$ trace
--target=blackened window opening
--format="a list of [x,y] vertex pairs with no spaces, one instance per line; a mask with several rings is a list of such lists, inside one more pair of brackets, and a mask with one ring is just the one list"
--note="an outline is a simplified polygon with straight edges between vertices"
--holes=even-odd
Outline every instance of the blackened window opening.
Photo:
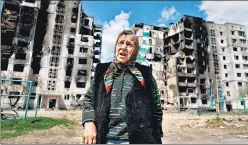
[[79,64],[87,64],[87,59],[79,59]]
[[19,72],[23,72],[24,68],[24,64],[14,64],[13,71]]
[[69,81],[65,81],[64,84],[65,84],[65,88],[70,88],[70,86],[71,82]]
[[85,82],[77,82],[77,88],[85,88],[85,84],[86,86]]

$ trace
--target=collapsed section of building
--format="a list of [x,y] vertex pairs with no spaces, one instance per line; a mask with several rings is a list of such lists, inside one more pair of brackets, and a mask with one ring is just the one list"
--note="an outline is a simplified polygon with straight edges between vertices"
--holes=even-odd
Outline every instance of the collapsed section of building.
[[[40,1],[31,1],[5,0],[2,10],[2,15],[1,24],[2,28],[1,35],[2,33],[1,42],[2,42],[1,47],[2,45],[1,54],[2,52],[1,61],[1,72],[2,70],[1,77],[3,78],[7,78],[19,80],[28,80],[32,74],[31,69],[32,71],[31,65],[33,56],[34,48],[34,40],[36,27],[36,23],[38,18],[38,12],[40,8]],[[10,94],[10,96],[1,98],[3,106],[7,104],[7,106],[12,106],[13,104],[10,98],[11,98],[20,104],[20,107],[24,107],[24,103],[25,97],[15,96],[11,96],[11,94],[22,95],[26,90],[25,83],[18,84],[12,82],[11,84],[15,84],[17,85],[11,85],[7,86],[3,83],[1,83],[1,88],[5,88],[2,91],[4,95]]]
[[[152,66],[153,74],[157,81],[162,103],[165,105],[170,104],[177,107],[178,111],[187,110],[196,110],[200,108],[206,109],[209,111],[216,111],[216,107],[219,105],[221,110],[225,111],[229,104],[234,104],[239,101],[244,107],[244,99],[240,98],[240,95],[238,89],[231,89],[226,85],[233,84],[233,88],[238,88],[248,81],[246,78],[243,83],[237,78],[233,78],[233,80],[237,80],[237,84],[229,82],[223,85],[223,81],[230,81],[220,76],[222,68],[220,65],[226,62],[222,62],[220,56],[225,52],[230,54],[230,51],[224,51],[233,45],[233,50],[237,52],[240,46],[241,53],[247,53],[247,45],[244,29],[244,27],[237,24],[215,24],[212,22],[207,22],[201,18],[185,15],[176,23],[171,23],[168,28],[142,24],[135,24],[133,28],[140,39],[140,47],[139,54],[137,61],[145,65]],[[235,62],[236,69],[239,68],[243,65],[245,70],[246,64],[238,64]],[[241,74],[247,75],[246,72],[236,72],[242,80]],[[217,27],[222,28],[216,37],[216,33]],[[235,109],[242,108],[242,105],[235,105]],[[235,41],[240,39],[240,45],[237,45]],[[224,64],[224,69],[227,69],[228,64]],[[234,35],[236,31],[240,38]],[[247,55],[242,55],[244,61]],[[239,59],[239,55],[235,55],[237,60]],[[233,44],[228,41],[233,40]],[[229,73],[225,73],[226,78]],[[231,91],[233,98],[230,97]],[[235,68],[231,68],[229,70],[234,70]],[[226,55],[223,59],[227,59]],[[240,27],[240,30],[236,29]]]
[[[32,80],[33,82],[32,94],[29,106],[31,108],[35,107],[35,95],[40,95],[40,108],[51,109],[55,108],[62,109],[74,109],[81,106],[80,100],[85,93],[90,84],[90,81],[93,74],[96,63],[100,62],[101,50],[101,37],[102,27],[99,25],[95,25],[93,17],[87,15],[82,10],[81,2],[75,1],[29,1],[6,0],[4,4],[2,21],[3,25],[2,38],[2,48],[2,66],[3,76],[13,79]],[[21,97],[22,102],[18,100],[18,105],[24,108],[25,104],[24,101],[26,97]],[[8,98],[2,101],[6,108],[10,107]],[[20,90],[16,90],[16,96],[23,94]],[[18,85],[25,85],[24,82]],[[9,92],[5,92],[7,97]],[[9,76],[13,74],[14,78]]]

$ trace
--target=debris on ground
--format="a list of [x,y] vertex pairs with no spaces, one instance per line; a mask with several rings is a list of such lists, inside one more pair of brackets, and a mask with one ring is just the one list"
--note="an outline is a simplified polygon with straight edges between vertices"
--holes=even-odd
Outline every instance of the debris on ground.
[[205,126],[207,124],[203,123],[202,124],[198,124],[193,127],[194,128],[200,128]]
[[248,140],[248,135],[237,135],[238,138],[247,138]]
[[226,127],[220,126],[221,130],[222,129]]

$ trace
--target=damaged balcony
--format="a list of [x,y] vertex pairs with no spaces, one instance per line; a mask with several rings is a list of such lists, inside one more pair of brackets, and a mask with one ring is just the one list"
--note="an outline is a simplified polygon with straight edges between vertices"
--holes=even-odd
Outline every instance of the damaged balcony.
[[96,42],[94,45],[94,47],[101,47],[101,42]]
[[154,54],[154,56],[152,60],[153,61],[157,62],[161,62],[162,58],[162,55],[160,54]]
[[191,24],[190,20],[187,19],[189,18],[185,18],[188,20],[186,20],[183,22],[184,28],[184,30],[191,31],[192,31],[192,22]]
[[80,82],[86,82],[87,78],[87,70],[78,70],[76,81],[80,81],[78,82],[82,81]]
[[178,80],[178,86],[187,86],[187,81],[186,77],[180,77],[179,75]]
[[70,38],[68,42],[68,46],[72,47],[73,46],[74,48],[75,44],[75,38]]
[[189,49],[193,49],[194,51],[193,39],[184,39],[184,42],[185,46],[184,44],[185,48]]
[[101,34],[96,34],[94,37],[94,39],[99,40],[101,40]]
[[[179,69],[181,67],[186,67],[186,58],[184,57],[177,57],[177,64],[180,64],[178,65]],[[178,71],[181,72],[181,70]]]
[[183,49],[183,51],[186,57],[194,57],[195,56],[195,52],[194,49],[185,49],[187,48]]
[[102,26],[100,25],[94,25],[94,32],[102,32]]
[[93,59],[93,63],[99,63],[100,62],[100,58],[97,58],[95,55],[91,58]]
[[67,58],[67,64],[68,68],[72,68],[74,63],[74,59],[72,58]]
[[59,24],[55,24],[54,31],[54,33],[57,33],[62,34],[64,32],[64,28],[63,25]]
[[50,66],[57,67],[59,66],[59,57],[53,56],[51,56],[50,59]]
[[[82,47],[80,47],[80,52],[83,53],[88,53],[88,48]],[[95,50],[93,51],[97,51],[99,50]]]
[[196,87],[197,85],[197,81],[196,77],[187,77],[188,86],[191,87]]
[[56,23],[59,24],[63,24],[64,22],[64,15],[58,14],[57,13],[55,20]]
[[192,73],[188,73],[178,72],[178,76],[185,77],[196,77],[196,74]]
[[21,15],[19,16],[19,20],[17,32],[18,37],[24,39],[22,38],[26,39],[30,39],[31,37],[31,40],[34,34],[33,27],[33,26],[35,22],[35,18],[37,17],[38,12],[39,11],[31,7],[24,6],[22,7],[21,8]]
[[90,22],[91,19],[88,17],[84,17],[86,18],[82,18],[81,21],[82,26],[86,28],[87,29],[92,29],[92,26]]
[[24,51],[20,51],[15,54],[15,59],[18,60],[26,60],[26,53]]
[[60,1],[57,5],[56,13],[60,14],[64,14],[65,12],[65,6],[64,2],[62,2]]
[[61,43],[62,39],[62,35],[58,34],[54,34],[53,37],[53,44],[55,44],[60,45],[62,42]]
[[[173,43],[172,39],[171,41],[170,45],[171,43],[169,50],[170,48],[169,52],[171,52],[168,54],[174,54],[178,52],[181,48],[182,44],[182,41],[178,41],[178,42],[173,44]],[[166,49],[168,49],[167,47]]]
[[55,56],[59,56],[60,54],[60,46],[53,46],[51,52],[51,54]]
[[94,55],[100,55],[100,51],[96,50],[94,51]]
[[196,87],[197,86],[196,83],[196,78],[194,77],[178,77],[178,86],[187,87]]
[[202,26],[203,25],[194,25],[194,29],[196,33],[201,33],[203,29]]
[[33,70],[33,74],[39,74],[40,68],[41,68],[40,63],[41,59],[40,55],[39,57],[37,56],[33,58],[33,61],[31,66]]
[[[77,23],[77,13],[73,12],[71,18],[71,23]],[[77,8],[73,8],[74,11],[76,11],[74,9],[77,9],[78,12],[78,9]]]
[[86,28],[83,26],[81,26],[80,30],[80,34],[85,35],[93,35],[93,30],[91,29]]
[[9,59],[11,57],[14,52],[14,47],[12,46],[13,47],[9,46],[3,45],[1,47],[1,56],[2,54],[1,58],[4,58]]
[[202,43],[203,39],[203,37],[200,31],[199,33],[195,33],[195,38],[197,43]]
[[71,79],[72,71],[74,63],[74,59],[72,58],[67,58],[67,62],[66,73],[66,78],[64,79],[69,80]]
[[82,36],[81,39],[82,42],[89,42],[88,37],[86,37]]
[[13,41],[18,43],[16,44],[14,44],[15,49],[21,49],[19,48],[23,49],[28,50],[29,42],[24,40],[20,40],[20,39],[16,41]]
[[12,40],[15,36],[18,19],[19,9],[20,11],[18,1],[15,2],[17,2],[16,4],[13,0],[13,3],[9,3],[12,1],[5,1],[5,3],[3,7],[2,7],[1,22],[1,43],[2,47],[4,45],[11,46],[12,44]]
[[192,30],[184,29],[183,33],[185,38],[189,39],[193,39],[193,31]]
[[18,31],[17,30],[18,35],[17,33],[18,37],[19,38],[26,39],[30,39],[31,29],[29,28],[20,27]]
[[195,58],[193,57],[187,57],[186,60],[186,64],[195,64]]
[[179,95],[182,96],[187,96],[194,93],[195,89],[196,88],[191,88],[183,86],[179,86],[178,89],[179,91]]
[[[169,58],[170,55],[172,55],[176,54],[176,51],[175,50],[170,47],[172,46],[165,46],[164,48],[165,50],[166,55],[167,53],[166,57]],[[174,50],[174,51],[173,52],[173,50]]]
[[34,8],[30,7],[23,6],[21,9],[21,16],[20,16],[18,25],[26,27],[31,26],[35,23],[35,16],[33,15],[37,14],[37,12]]
[[181,39],[180,33],[178,33],[172,36],[171,37],[171,44],[179,43]]

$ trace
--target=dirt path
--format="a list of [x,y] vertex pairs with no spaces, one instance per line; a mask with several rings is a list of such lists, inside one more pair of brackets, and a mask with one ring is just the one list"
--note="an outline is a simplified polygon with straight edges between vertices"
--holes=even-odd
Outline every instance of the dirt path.
[[[242,141],[241,143],[248,143],[248,139],[244,137],[248,135],[248,115],[220,115],[221,119],[225,118],[226,124],[216,124],[216,122],[212,122],[210,121],[217,117],[214,115],[206,115],[200,116],[196,115],[192,115],[185,113],[173,113],[165,112],[163,120],[163,132],[164,130],[163,144],[170,144],[181,143],[185,144],[192,143],[210,143],[215,144],[228,142],[230,139],[234,143],[240,143],[240,138],[238,138],[238,135],[243,135]],[[15,144],[77,144],[81,144],[81,137],[83,133],[83,128],[81,125],[81,111],[39,111],[38,114],[40,116],[62,118],[70,119],[78,123],[73,128],[69,128],[62,126],[57,126],[52,128],[48,130],[36,131],[31,132],[28,134],[14,138],[8,139],[2,139],[2,143]],[[28,112],[28,116],[34,116],[34,111]],[[242,118],[242,121],[239,121],[239,118]],[[23,114],[23,112],[19,112],[19,114]],[[227,123],[228,119],[230,123]]]

